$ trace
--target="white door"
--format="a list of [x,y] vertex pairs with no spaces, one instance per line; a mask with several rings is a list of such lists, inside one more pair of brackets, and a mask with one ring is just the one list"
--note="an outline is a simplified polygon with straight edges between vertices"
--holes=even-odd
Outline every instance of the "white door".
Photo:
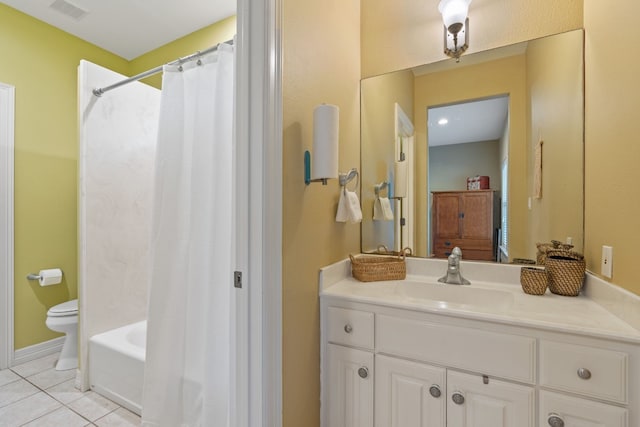
[[325,419],[329,420],[329,427],[373,427],[373,422],[374,358],[372,353],[364,351],[336,345],[328,344],[327,352],[329,377],[328,382],[328,415]]
[[447,408],[448,426],[455,427],[534,427],[534,389],[531,387],[519,385],[493,379],[489,379],[486,385],[482,375],[472,375],[448,370],[447,377]]
[[375,394],[375,427],[445,427],[446,420],[445,413],[446,408],[445,369],[423,364],[385,356],[376,355],[375,360],[376,375]]
[[540,391],[540,408],[539,427],[628,427],[628,414],[626,409],[610,405],[595,402],[585,399],[571,397],[556,393],[544,391]]

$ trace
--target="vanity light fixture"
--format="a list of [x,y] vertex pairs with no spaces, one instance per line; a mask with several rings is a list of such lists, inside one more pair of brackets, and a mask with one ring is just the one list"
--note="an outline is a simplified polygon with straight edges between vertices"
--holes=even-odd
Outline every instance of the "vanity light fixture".
[[472,0],[441,0],[438,7],[439,11],[442,15],[444,24],[444,52],[446,55],[456,59],[456,62],[459,62],[460,56],[469,48],[469,24],[468,13],[469,5]]

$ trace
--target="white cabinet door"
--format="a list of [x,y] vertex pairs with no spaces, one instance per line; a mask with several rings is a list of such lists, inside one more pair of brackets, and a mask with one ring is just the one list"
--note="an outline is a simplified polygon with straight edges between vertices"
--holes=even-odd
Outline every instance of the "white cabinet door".
[[540,418],[539,427],[628,427],[628,414],[626,409],[611,405],[595,402],[585,399],[567,396],[557,393],[545,391],[540,391]]
[[448,426],[455,427],[534,427],[534,388],[497,380],[491,378],[486,385],[482,376],[466,374],[454,371],[447,371],[447,410]]
[[375,396],[375,427],[445,427],[446,394],[445,383],[445,369],[428,365],[380,355],[376,355],[375,360],[376,373]]
[[328,421],[328,427],[373,427],[374,358],[373,353],[332,344],[328,344],[327,348],[328,366],[328,393],[324,395],[328,398],[328,412],[325,417]]

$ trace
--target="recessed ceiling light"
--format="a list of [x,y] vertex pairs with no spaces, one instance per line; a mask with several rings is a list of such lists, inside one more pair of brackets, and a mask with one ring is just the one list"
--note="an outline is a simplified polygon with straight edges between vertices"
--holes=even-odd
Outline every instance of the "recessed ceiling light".
[[438,120],[438,124],[440,125],[444,125],[448,124],[448,119],[444,118],[440,118],[442,119]]

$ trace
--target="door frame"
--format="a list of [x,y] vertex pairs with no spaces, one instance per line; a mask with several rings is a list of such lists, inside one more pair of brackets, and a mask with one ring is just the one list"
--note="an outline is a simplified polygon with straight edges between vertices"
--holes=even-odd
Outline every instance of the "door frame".
[[14,358],[14,161],[15,87],[0,82],[0,370],[12,366]]
[[282,182],[282,95],[281,0],[238,0],[238,39],[236,111],[237,169],[237,222],[248,226],[237,227],[236,266],[246,275],[241,289],[236,292],[236,354],[235,427],[256,427],[261,426],[278,427],[282,425]]

